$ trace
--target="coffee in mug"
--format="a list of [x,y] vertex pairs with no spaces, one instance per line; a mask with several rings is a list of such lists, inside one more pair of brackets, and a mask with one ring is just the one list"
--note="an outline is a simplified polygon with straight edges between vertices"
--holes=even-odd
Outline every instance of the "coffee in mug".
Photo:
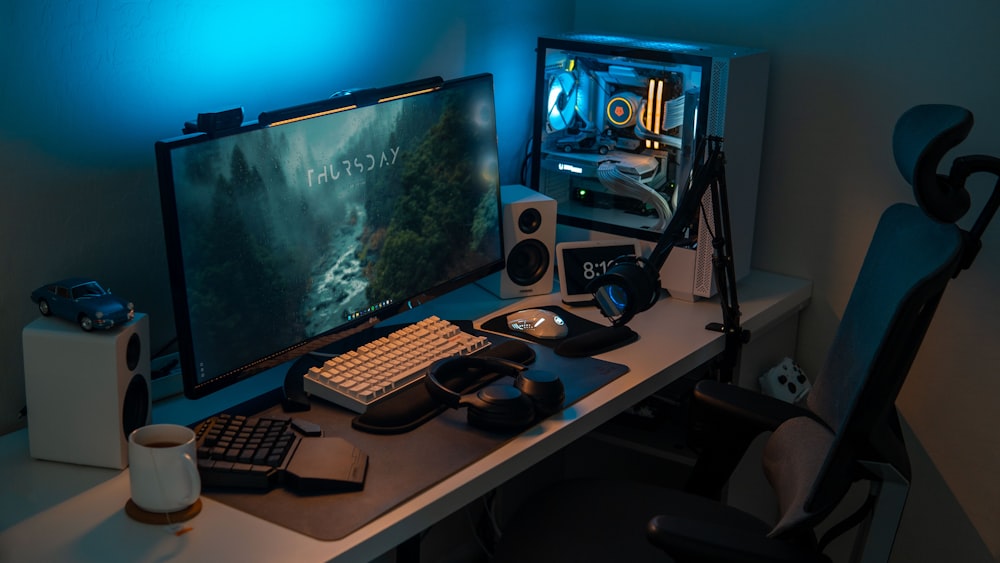
[[184,426],[171,424],[153,424],[136,429],[129,437],[128,449],[131,499],[142,510],[159,513],[170,513],[187,509],[199,499],[201,485],[196,460],[196,437],[194,431]]

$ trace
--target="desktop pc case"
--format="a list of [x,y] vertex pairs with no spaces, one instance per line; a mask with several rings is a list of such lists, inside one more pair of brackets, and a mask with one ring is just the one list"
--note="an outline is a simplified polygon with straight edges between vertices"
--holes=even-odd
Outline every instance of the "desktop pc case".
[[[676,41],[587,34],[572,34],[538,38],[534,111],[529,186],[558,202],[559,224],[645,241],[642,246],[651,248],[685,191],[696,163],[698,143],[710,136],[724,137],[732,242],[737,279],[749,273],[769,67],[768,53],[754,49]],[[692,244],[675,247],[661,271],[661,283],[675,297],[691,301],[715,294],[709,226],[703,219],[692,232]],[[705,193],[706,212],[711,212],[711,194]]]

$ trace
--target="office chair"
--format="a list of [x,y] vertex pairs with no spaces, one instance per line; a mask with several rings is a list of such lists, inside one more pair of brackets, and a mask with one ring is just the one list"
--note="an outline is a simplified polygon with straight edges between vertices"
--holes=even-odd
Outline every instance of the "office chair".
[[[972,230],[966,232],[954,224],[971,206],[964,182],[974,172],[989,172],[1000,178],[1000,159],[978,155],[956,159],[949,176],[938,174],[938,166],[945,153],[963,141],[972,128],[972,113],[952,105],[922,105],[907,111],[896,124],[892,145],[898,169],[914,189],[918,206],[899,203],[887,208],[879,222],[825,362],[803,404],[792,405],[747,389],[710,380],[700,381],[694,390],[692,429],[701,452],[685,491],[620,480],[563,481],[527,500],[512,518],[497,545],[494,563],[537,561],[686,561],[794,562],[831,561],[823,552],[830,539],[857,526],[852,560],[887,561],[908,489],[910,467],[894,403],[949,280],[971,264],[980,245],[980,238],[1000,203],[1000,181]],[[778,521],[771,524],[718,500],[729,476],[756,436],[770,431],[762,452],[762,466],[777,499]],[[868,498],[851,516],[838,523],[825,522],[853,484],[861,479],[870,483]],[[826,536],[817,539],[816,526],[829,527]]]

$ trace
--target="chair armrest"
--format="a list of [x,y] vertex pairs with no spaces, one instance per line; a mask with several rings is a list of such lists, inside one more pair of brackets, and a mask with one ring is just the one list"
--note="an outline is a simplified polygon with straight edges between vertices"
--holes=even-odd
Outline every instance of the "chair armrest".
[[689,446],[700,455],[685,486],[685,491],[709,498],[720,499],[723,488],[750,445],[760,434],[774,430],[784,421],[795,417],[804,416],[818,420],[817,416],[809,410],[751,390],[711,380],[702,380],[695,386],[687,438]]
[[719,417],[740,425],[741,433],[749,432],[755,435],[765,431],[772,431],[786,420],[800,416],[805,416],[819,420],[816,415],[807,409],[752,390],[712,380],[703,380],[698,383],[694,390],[695,407],[702,417]]
[[647,538],[655,546],[679,561],[699,561],[757,563],[804,563],[829,561],[816,549],[814,541],[791,542],[766,538],[766,525],[743,521],[750,518],[737,517],[735,509],[717,513],[712,520],[682,516],[660,515],[651,519],[647,526]]

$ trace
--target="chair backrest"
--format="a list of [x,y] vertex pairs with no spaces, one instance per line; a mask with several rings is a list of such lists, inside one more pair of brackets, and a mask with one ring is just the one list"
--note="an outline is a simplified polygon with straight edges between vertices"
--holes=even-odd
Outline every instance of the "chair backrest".
[[953,223],[941,223],[928,218],[918,207],[896,203],[885,211],[879,223],[825,362],[807,399],[807,405],[838,435],[857,427],[870,429],[891,407],[920,345],[942,292],[956,270],[961,253],[963,240],[959,229]]
[[770,534],[774,537],[812,527],[836,506],[858,475],[858,460],[889,456],[888,448],[902,448],[900,437],[894,436],[895,402],[947,284],[961,268],[965,236],[953,222],[968,210],[961,197],[948,192],[947,178],[933,173],[945,152],[963,140],[971,127],[971,114],[953,111],[953,106],[917,106],[923,109],[906,113],[897,124],[894,148],[902,176],[913,184],[921,207],[896,203],[882,214],[825,362],[805,403],[822,422],[802,416],[785,422],[770,437],[764,451],[764,469],[778,496],[780,519]]
[[962,253],[962,234],[954,224],[936,222],[913,205],[897,204],[887,209],[879,222],[826,361],[807,399],[807,405],[827,426],[806,418],[790,420],[772,434],[765,452],[765,464],[781,504],[782,529],[816,521],[834,507],[855,479],[855,464],[859,456],[878,455],[872,442],[888,428],[889,418],[894,412],[894,404],[944,289],[956,269]]

